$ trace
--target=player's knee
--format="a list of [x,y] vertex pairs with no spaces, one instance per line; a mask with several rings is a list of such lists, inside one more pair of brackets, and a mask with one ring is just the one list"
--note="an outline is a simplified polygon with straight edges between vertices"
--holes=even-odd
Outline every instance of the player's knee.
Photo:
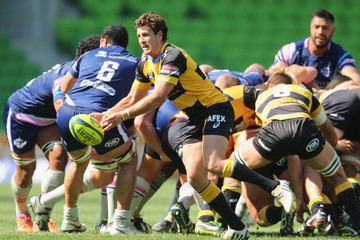
[[338,155],[335,153],[332,159],[324,168],[316,170],[324,176],[326,177],[330,177],[336,174],[338,171],[341,165],[340,159]]
[[19,166],[26,166],[36,161],[36,159],[34,158],[27,158],[17,157],[13,155],[14,156],[12,156],[15,161],[15,163]]
[[63,145],[61,141],[56,140],[52,140],[46,143],[41,147],[41,151],[42,151],[44,155],[46,155],[57,146],[57,145],[62,147],[63,149]]
[[49,165],[54,169],[61,170],[59,171],[64,171],[65,168],[67,163],[68,157],[68,156],[65,150],[61,141],[51,141],[45,144],[44,144],[42,148],[41,149],[45,156],[47,156],[47,157],[49,161]]
[[136,154],[136,146],[134,141],[132,140],[131,140],[132,142],[131,147],[123,154],[115,158],[114,160],[116,160],[118,164],[122,164],[130,162],[131,160],[135,158]]
[[153,126],[153,122],[149,121],[148,120],[141,117],[142,118],[138,118],[138,117],[134,119],[134,127],[140,132],[141,132]]
[[113,172],[117,170],[118,164],[117,160],[115,160],[107,161],[107,162],[95,160],[91,160],[91,165],[92,163],[93,167],[99,171],[104,172]]
[[84,163],[89,160],[92,156],[92,150],[90,146],[88,146],[85,153],[81,155],[78,157],[71,157],[71,161],[76,162],[74,163],[80,164]]

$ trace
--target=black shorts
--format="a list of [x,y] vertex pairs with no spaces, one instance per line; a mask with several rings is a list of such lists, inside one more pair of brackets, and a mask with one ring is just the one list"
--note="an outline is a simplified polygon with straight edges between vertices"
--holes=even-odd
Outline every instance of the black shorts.
[[288,167],[287,161],[287,157],[284,157],[277,161],[262,167],[253,170],[264,176],[272,179],[274,175],[280,178],[280,177],[284,171],[286,171]]
[[225,137],[229,137],[232,132],[232,129],[234,125],[234,112],[230,102],[226,102],[224,103],[216,104],[212,106],[207,109],[207,116],[205,120],[202,132],[203,132],[203,135],[220,135]]
[[157,160],[160,160],[160,155],[147,144],[145,146],[144,152],[153,158]]
[[307,159],[315,157],[322,151],[325,141],[319,129],[313,120],[305,118],[298,118],[296,119],[292,119],[280,121],[273,121],[261,129],[260,130],[254,140],[253,144],[255,148],[264,158],[275,162],[285,156],[297,154],[303,159]]
[[229,101],[224,103],[216,104],[210,107],[204,112],[200,113],[197,115],[192,117],[187,120],[183,119],[179,119],[172,128],[169,132],[170,137],[172,142],[176,145],[183,144],[187,144],[202,141],[202,135],[218,135],[226,137],[226,138],[230,136],[234,123],[234,114],[233,109]]
[[[177,169],[180,174],[186,174],[186,170],[184,165],[181,159],[177,154],[177,153],[170,148],[170,150],[167,144],[168,143],[162,145],[163,148],[166,147],[166,150],[164,149],[165,152],[172,161],[173,162],[169,162],[174,165],[174,171]],[[147,154],[151,157],[161,162],[160,155],[148,145],[145,145],[145,154]]]
[[[162,147],[165,153],[172,161],[176,166],[180,174],[186,174],[186,170],[184,165],[182,161],[182,155],[181,155],[177,153],[175,145],[173,145],[170,141],[173,139],[169,139],[169,131],[171,128],[171,127],[162,132],[161,136],[160,136]],[[149,150],[151,149],[152,151],[156,153],[156,152],[149,147],[151,146],[148,146]],[[181,152],[182,150],[182,144],[181,146]],[[177,122],[176,120],[174,123]],[[180,143],[179,146],[180,148]]]

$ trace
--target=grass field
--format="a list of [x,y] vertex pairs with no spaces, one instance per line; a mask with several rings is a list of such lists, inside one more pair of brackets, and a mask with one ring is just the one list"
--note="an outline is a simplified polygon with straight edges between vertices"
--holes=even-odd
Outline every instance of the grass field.
[[[184,239],[197,239],[201,240],[210,239],[214,239],[214,237],[191,235],[165,234],[153,234],[118,236],[100,235],[93,230],[98,219],[100,195],[98,190],[82,195],[79,202],[79,213],[81,221],[87,225],[88,229],[86,233],[78,234],[64,234],[60,233],[56,234],[46,233],[18,233],[14,230],[16,226],[15,222],[14,205],[9,184],[0,184],[0,239],[4,239],[8,240],[13,239],[31,239],[35,240],[42,239],[49,239],[53,240],[66,239],[82,240],[101,239],[142,239],[146,240],[159,239],[169,240]],[[172,190],[174,185],[174,181],[170,181],[164,184],[158,193],[154,197],[145,207],[143,211],[143,217],[146,222],[153,224],[157,222],[163,217],[172,195]],[[277,225],[267,228],[263,228],[251,227],[251,239],[280,239],[278,232],[280,227]],[[58,224],[61,222],[63,201],[55,207],[52,217]],[[305,239],[342,239],[339,237],[309,237]],[[31,195],[37,194],[39,190],[39,186],[35,185]],[[300,237],[281,237],[281,239],[300,239]],[[192,211],[192,220],[195,221],[195,211]]]

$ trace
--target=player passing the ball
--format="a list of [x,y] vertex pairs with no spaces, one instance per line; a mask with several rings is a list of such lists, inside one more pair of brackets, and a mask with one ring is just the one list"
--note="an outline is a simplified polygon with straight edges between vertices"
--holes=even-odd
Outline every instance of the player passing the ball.
[[[114,230],[110,232],[114,234],[118,232],[129,232],[129,209],[135,182],[136,163],[134,145],[123,124],[105,133],[104,140],[96,146],[90,146],[82,143],[75,139],[69,128],[69,121],[74,115],[105,111],[127,95],[134,79],[136,66],[139,59],[126,50],[128,43],[128,33],[125,27],[118,25],[112,25],[105,28],[100,39],[100,48],[95,49],[82,56],[74,63],[62,82],[61,91],[66,94],[64,104],[59,108],[57,122],[65,148],[71,158],[71,165],[66,174],[64,183],[65,193],[65,202],[63,219],[60,231],[67,232],[82,232],[86,230],[85,225],[81,223],[78,216],[77,201],[81,191],[87,191],[108,185],[113,180],[114,174],[118,169],[118,164],[122,165],[118,179],[121,184],[121,189],[117,192],[118,208],[115,212],[112,226]],[[90,171],[88,175],[84,174],[90,159],[95,171]],[[40,204],[47,206],[46,196],[40,198]]]
[[[49,192],[63,183],[64,179],[64,172],[67,161],[67,157],[66,152],[60,140],[60,136],[59,131],[56,125],[56,113],[54,105],[63,101],[63,95],[59,93],[58,86],[73,61],[70,61],[63,64],[57,64],[49,70],[28,82],[25,86],[12,94],[9,98],[4,108],[4,124],[6,128],[6,132],[13,158],[16,164],[16,169],[11,181],[12,192],[14,197],[16,210],[17,230],[23,232],[31,232],[40,228],[51,231],[56,231],[56,226],[48,217],[43,226],[33,225],[27,206],[27,199],[32,186],[32,178],[36,165],[35,144],[39,147],[49,162],[49,167],[42,179],[41,186],[41,190],[42,194]],[[81,40],[76,50],[76,58],[87,51],[96,48],[99,43],[99,36],[90,36]],[[49,204],[49,209],[53,206]]]

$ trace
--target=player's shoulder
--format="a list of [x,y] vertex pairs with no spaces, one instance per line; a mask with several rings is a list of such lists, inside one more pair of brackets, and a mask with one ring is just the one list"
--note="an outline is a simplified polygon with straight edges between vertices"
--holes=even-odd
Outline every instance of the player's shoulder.
[[346,51],[340,44],[332,41],[329,43],[331,44],[329,50],[331,55],[341,55],[345,53]]
[[165,47],[163,52],[162,59],[165,60],[181,58],[185,58],[186,52],[181,48],[173,44],[169,43],[167,43]]

